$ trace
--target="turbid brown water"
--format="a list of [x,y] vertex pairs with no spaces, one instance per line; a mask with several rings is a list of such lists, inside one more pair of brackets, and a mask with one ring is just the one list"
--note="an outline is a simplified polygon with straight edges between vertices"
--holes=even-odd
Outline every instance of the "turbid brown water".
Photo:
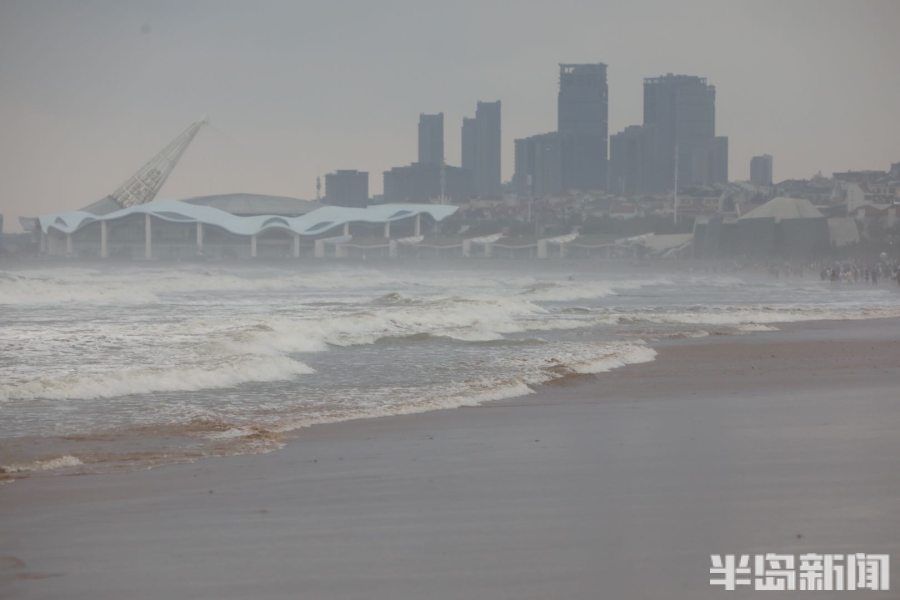
[[[130,599],[188,598],[445,599],[755,598],[754,591],[726,593],[708,586],[709,553],[892,553],[894,582],[899,582],[900,534],[900,324],[895,320],[795,324],[779,332],[673,342],[661,348],[657,361],[548,387],[530,396],[469,408],[317,426],[299,433],[283,450],[269,455],[229,457],[122,474],[33,477],[0,487],[0,595],[13,598]],[[843,598],[848,594],[819,592],[815,598]],[[872,598],[896,598],[895,592],[867,594]]]

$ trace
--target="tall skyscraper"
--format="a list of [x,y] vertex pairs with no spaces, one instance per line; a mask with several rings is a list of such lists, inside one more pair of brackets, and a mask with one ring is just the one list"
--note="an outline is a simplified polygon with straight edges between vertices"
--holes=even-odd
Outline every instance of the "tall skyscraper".
[[609,182],[609,191],[617,195],[628,196],[650,192],[647,182],[653,153],[653,127],[633,125],[610,137]]
[[476,159],[476,151],[477,141],[476,122],[475,118],[464,117],[462,121],[461,134],[461,167],[468,170],[474,174]]
[[418,128],[418,162],[424,164],[441,165],[444,161],[444,117],[443,113],[431,114],[424,114],[420,114]]
[[558,130],[562,160],[562,178],[564,189],[603,189],[607,185],[608,103],[607,68],[603,63],[589,64],[560,64],[558,103]]
[[482,197],[493,197],[501,195],[501,101],[477,103],[475,118],[464,118],[461,131],[461,151],[462,167],[472,173],[475,195]]
[[755,185],[764,186],[773,186],[773,156],[766,154],[752,157],[750,164],[750,182]]
[[654,159],[652,168],[651,185],[654,191],[662,192],[673,189],[677,148],[678,186],[707,183],[696,179],[695,175],[704,170],[695,167],[695,156],[707,151],[715,135],[715,88],[703,77],[668,74],[658,77],[644,79],[644,124],[654,127]]
[[514,185],[518,194],[526,197],[541,198],[554,195],[563,191],[562,170],[562,155],[560,135],[556,132],[552,132],[515,140],[515,172],[513,178]]

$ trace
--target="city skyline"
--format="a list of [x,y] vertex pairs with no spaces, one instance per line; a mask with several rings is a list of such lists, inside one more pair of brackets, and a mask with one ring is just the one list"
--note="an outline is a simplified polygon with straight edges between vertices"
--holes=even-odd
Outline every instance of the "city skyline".
[[[900,154],[897,119],[891,119],[900,84],[890,58],[896,55],[898,41],[888,35],[900,12],[895,4],[871,1],[852,11],[838,3],[795,3],[809,10],[782,11],[776,3],[732,3],[729,10],[710,2],[689,3],[677,11],[661,3],[599,8],[573,2],[585,19],[562,19],[563,9],[534,8],[545,19],[532,18],[514,33],[501,25],[512,4],[491,5],[474,21],[475,6],[463,3],[460,16],[438,12],[452,32],[432,31],[433,43],[417,57],[401,50],[426,34],[406,31],[397,40],[383,35],[399,27],[386,17],[398,15],[407,4],[390,2],[372,13],[366,29],[347,24],[356,39],[349,49],[335,49],[331,60],[303,61],[304,52],[324,39],[311,25],[333,32],[333,8],[313,3],[302,8],[271,1],[267,20],[238,3],[164,3],[148,6],[90,2],[54,7],[12,2],[0,6],[0,48],[9,59],[0,72],[0,122],[16,142],[3,147],[0,202],[10,224],[19,216],[78,207],[105,196],[187,123],[207,111],[216,129],[202,134],[159,195],[165,197],[243,191],[314,198],[316,177],[344,168],[378,173],[416,159],[416,141],[409,128],[419,113],[443,112],[448,130],[444,156],[460,157],[458,125],[478,98],[497,98],[503,102],[502,181],[512,178],[513,139],[553,130],[556,119],[556,66],[562,62],[602,62],[609,65],[609,132],[641,122],[642,78],[670,72],[705,76],[717,86],[717,128],[729,136],[730,179],[748,179],[750,157],[766,153],[777,157],[776,180],[851,169],[884,168]],[[731,11],[747,33],[761,36],[752,51],[732,49],[733,34],[692,25],[686,16],[710,10],[726,25]],[[640,47],[639,30],[674,43],[670,54],[652,56]],[[583,31],[593,22],[593,42],[572,42],[563,27]],[[226,39],[232,48],[217,55],[204,50],[211,41]],[[272,22],[271,13],[297,17],[294,29]],[[380,39],[365,61],[356,57],[356,47]],[[284,83],[283,66],[298,63],[290,82]],[[877,81],[882,94],[859,94]],[[436,67],[439,77],[422,79],[426,67]],[[814,10],[819,28],[803,25]],[[545,30],[544,42],[522,33]],[[379,178],[373,177],[371,192],[381,193]],[[614,30],[635,35],[602,36]],[[846,111],[849,101],[860,110]],[[831,70],[841,69],[836,83]]]

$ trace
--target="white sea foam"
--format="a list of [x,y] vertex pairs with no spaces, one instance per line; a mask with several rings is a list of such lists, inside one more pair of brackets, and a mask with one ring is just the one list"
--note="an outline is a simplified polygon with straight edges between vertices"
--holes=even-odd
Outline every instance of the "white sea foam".
[[571,365],[573,370],[578,373],[589,374],[597,374],[605,372],[631,364],[651,362],[656,358],[657,353],[653,348],[640,344],[622,344],[613,347],[599,356],[589,358]]
[[39,460],[26,463],[15,463],[7,465],[0,465],[0,473],[12,474],[45,471],[78,466],[83,464],[81,460],[74,456],[68,455],[64,455],[55,458]]
[[265,434],[316,423],[473,405],[528,394],[542,384],[575,374],[594,373],[653,359],[655,351],[639,339],[705,336],[710,331],[760,331],[793,320],[867,318],[900,315],[897,298],[892,289],[832,288],[811,281],[796,287],[784,283],[756,285],[731,276],[677,277],[673,275],[575,273],[570,277],[549,269],[515,273],[515,266],[476,266],[473,270],[434,268],[379,269],[347,265],[303,266],[292,267],[112,267],[108,270],[59,268],[0,273],[0,377],[0,438],[22,435],[56,435],[143,425],[178,424],[209,418],[227,425],[225,430],[210,433],[212,444],[271,449],[277,444]]
[[204,292],[269,292],[285,290],[353,290],[401,283],[398,279],[373,270],[355,269],[339,269],[329,272],[280,271],[274,272],[248,270],[236,272],[210,269],[188,268],[161,270],[149,268],[122,270],[52,269],[33,271],[0,272],[0,304],[97,304],[101,305],[157,303],[170,296]]
[[[301,415],[288,417],[265,427],[276,432],[283,433],[314,425],[357,419],[413,414],[438,410],[477,406],[493,401],[509,399],[532,394],[537,387],[570,374],[599,374],[628,365],[654,361],[656,351],[638,341],[634,343],[613,342],[602,344],[580,344],[555,349],[552,354],[534,355],[524,361],[514,360],[514,368],[497,370],[513,373],[512,377],[502,379],[484,378],[459,383],[430,386],[407,397],[400,397],[395,394],[380,398],[376,397],[365,403],[355,403],[349,407],[304,411]],[[253,429],[244,427],[210,435],[218,438],[228,438],[252,433]]]
[[480,405],[489,402],[532,394],[538,386],[574,373],[589,374],[601,373],[631,364],[652,361],[657,353],[638,339],[634,342],[578,343],[559,345],[548,348],[541,346],[527,349],[524,354],[493,363],[491,371],[496,375],[413,387],[409,389],[373,387],[367,390],[359,390],[362,396],[343,397],[339,394],[333,397],[322,398],[319,402],[268,416],[263,421],[252,421],[223,430],[205,433],[206,437],[218,441],[241,440],[255,437],[262,430],[276,434],[288,432],[313,425],[368,418],[382,417]]
[[506,334],[584,325],[572,319],[555,321],[538,318],[547,315],[546,310],[529,301],[518,299],[467,300],[451,298],[413,305],[372,307],[367,310],[342,311],[316,317],[276,317],[261,319],[233,332],[234,338],[245,344],[271,348],[281,352],[314,352],[327,349],[327,345],[348,346],[372,344],[380,339],[424,334],[467,341],[486,341],[500,339]]
[[533,301],[548,302],[562,302],[606,297],[625,291],[639,289],[643,287],[659,285],[669,285],[673,282],[669,277],[646,279],[598,281],[594,280],[569,280],[549,282],[541,282],[533,285],[524,292],[524,296]]
[[745,324],[741,324],[737,326],[738,331],[743,332],[749,333],[756,332],[763,332],[778,331],[778,328],[770,325],[766,325],[758,323],[747,323]]
[[867,306],[834,304],[828,305],[791,305],[736,306],[705,306],[689,311],[678,310],[668,311],[654,311],[650,310],[622,313],[612,313],[608,316],[624,323],[690,324],[699,325],[748,326],[818,320],[854,320],[896,317],[900,316],[900,307],[893,305],[865,305]]
[[108,398],[133,394],[142,394],[156,392],[193,391],[207,389],[226,388],[249,382],[273,381],[289,379],[300,375],[313,373],[312,369],[303,363],[285,356],[251,356],[234,358],[229,362],[200,366],[169,368],[129,368],[103,373],[42,377],[23,382],[7,383],[0,384],[0,400],[45,398],[50,399],[77,399]]

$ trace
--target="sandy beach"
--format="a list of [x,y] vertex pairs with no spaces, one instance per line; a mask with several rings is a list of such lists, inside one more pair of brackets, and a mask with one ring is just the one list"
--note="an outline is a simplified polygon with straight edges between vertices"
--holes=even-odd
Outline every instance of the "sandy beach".
[[[709,553],[890,553],[893,559],[892,586],[898,586],[900,553],[900,323],[895,320],[796,323],[772,332],[665,342],[656,361],[545,386],[532,395],[466,408],[318,426],[299,432],[282,450],[271,454],[228,457],[128,473],[78,476],[36,476],[0,486],[0,597],[26,599],[292,598],[337,599],[452,599],[744,598],[754,591],[725,592],[709,586]],[[846,593],[818,592],[816,598],[845,598]],[[897,598],[895,592],[867,594],[873,598]]]

